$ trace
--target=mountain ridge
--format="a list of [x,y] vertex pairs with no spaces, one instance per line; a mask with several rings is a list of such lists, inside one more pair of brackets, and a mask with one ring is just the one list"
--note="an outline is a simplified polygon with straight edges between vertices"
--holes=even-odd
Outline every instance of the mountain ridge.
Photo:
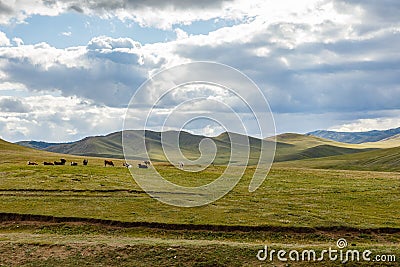
[[305,134],[308,135],[319,137],[344,143],[357,144],[376,142],[392,137],[396,135],[400,134],[400,127],[386,130],[376,130],[361,132],[343,132],[337,131],[319,130],[307,133]]
[[[149,131],[145,130],[145,139],[143,139],[143,130],[130,130],[123,132],[121,131],[99,136],[90,136],[74,142],[50,145],[40,149],[47,151],[82,156],[88,156],[114,158],[124,158],[122,146],[122,133],[127,137],[126,141],[134,152],[137,147],[139,152],[145,140],[148,155],[133,155],[132,159],[147,159],[149,156],[152,160],[161,161],[165,161],[166,159],[161,142],[161,132]],[[261,139],[253,137],[249,137],[250,157],[250,163],[256,164],[260,151],[261,143],[268,145],[272,148],[272,144],[276,145],[275,162],[286,161],[349,154],[370,150],[372,146],[368,147],[353,144],[341,143],[330,140],[312,136],[293,133],[285,133],[271,138]],[[201,154],[199,148],[199,144],[204,138],[211,139],[217,145],[217,151],[216,164],[225,164],[230,161],[231,149],[231,144],[229,139],[229,135],[239,137],[248,137],[239,134],[225,132],[213,137],[197,135],[186,132],[168,131],[164,133],[169,140],[175,140],[179,134],[179,144],[183,155],[188,158],[193,159],[199,158]],[[240,150],[245,154],[247,149],[243,142]],[[246,157],[242,156],[241,161],[245,161]],[[272,143],[276,138],[276,144]],[[19,142],[21,145],[25,142]],[[167,142],[167,145],[172,145]]]

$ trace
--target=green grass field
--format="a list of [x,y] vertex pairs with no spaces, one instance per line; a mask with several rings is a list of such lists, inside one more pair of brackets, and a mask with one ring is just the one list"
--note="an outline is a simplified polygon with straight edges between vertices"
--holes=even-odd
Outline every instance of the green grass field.
[[[26,166],[26,160],[53,161],[63,157],[67,159],[81,162],[83,157],[62,155],[33,150],[2,142],[0,164],[0,219],[0,266],[109,266],[113,265],[128,266],[251,266],[287,266],[276,259],[272,262],[260,262],[256,257],[257,251],[267,245],[277,249],[314,249],[318,251],[335,246],[337,238],[346,238],[352,249],[369,249],[375,254],[400,255],[400,172],[316,169],[320,167],[338,166],[338,159],[325,158],[318,161],[299,161],[275,164],[262,186],[254,194],[247,191],[254,167],[248,167],[244,176],[235,188],[223,198],[211,204],[195,208],[182,208],[165,205],[150,197],[137,186],[127,169],[122,167],[122,161],[114,160],[116,167],[104,167],[102,158],[89,158],[89,166]],[[171,181],[185,186],[205,184],[215,179],[224,170],[223,166],[208,167],[204,172],[188,174],[164,164],[155,164],[155,168]],[[340,266],[341,262],[290,262],[290,266]],[[361,161],[380,151],[373,151],[360,154],[340,156]],[[364,262],[362,266],[377,266],[375,262]],[[394,263],[385,263],[381,266],[399,266]],[[348,263],[347,266],[359,266],[360,263]],[[341,158],[341,164],[352,163]],[[21,220],[17,214],[25,215]]]

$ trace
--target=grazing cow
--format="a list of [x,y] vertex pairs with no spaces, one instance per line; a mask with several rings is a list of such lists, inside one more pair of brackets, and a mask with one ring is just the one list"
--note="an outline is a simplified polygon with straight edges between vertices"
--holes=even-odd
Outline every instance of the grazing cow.
[[130,164],[126,162],[125,161],[122,165],[127,168],[131,168],[132,167],[131,164]]
[[105,168],[107,165],[114,166],[114,163],[110,160],[104,160],[104,164]]
[[145,164],[143,164],[139,163],[138,166],[138,168],[147,168],[149,167]]
[[150,165],[151,164],[149,160],[145,160],[147,161],[144,161],[145,166],[146,165]]
[[54,160],[54,165],[65,165],[66,161],[65,159],[60,159],[60,161],[59,162],[55,161]]
[[33,162],[29,161],[28,160],[27,165],[39,165],[35,162]]
[[43,165],[54,165],[54,163],[50,162],[43,162]]
[[88,160],[86,159],[83,160],[83,165],[86,166],[88,164]]
[[78,163],[76,162],[71,162],[71,166],[78,166]]

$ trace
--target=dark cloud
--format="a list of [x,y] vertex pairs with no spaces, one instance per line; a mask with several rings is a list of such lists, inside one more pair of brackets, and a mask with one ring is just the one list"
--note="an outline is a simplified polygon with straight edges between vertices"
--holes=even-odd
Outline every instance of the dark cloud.
[[0,110],[3,112],[25,113],[28,113],[30,110],[30,106],[21,102],[21,100],[13,98],[2,98],[4,99],[0,99]]
[[89,69],[74,67],[68,67],[60,64],[50,67],[46,70],[28,61],[10,61],[6,69],[10,76],[10,79],[17,80],[25,85],[31,90],[52,90],[57,89],[61,91],[63,96],[77,96],[93,100],[98,104],[119,107],[127,105],[131,96],[142,82],[145,80],[144,74],[134,66],[129,66],[118,64],[114,62],[92,59],[92,65]]
[[187,9],[198,9],[217,8],[221,6],[225,2],[232,2],[232,0],[220,0],[216,1],[212,0],[207,0],[199,1],[193,0],[185,1],[175,0],[171,1],[155,0],[133,0],[113,1],[101,0],[99,1],[70,1],[73,7],[77,8],[80,10],[87,9],[95,11],[114,11],[120,9],[126,9],[134,11],[138,9],[149,8],[161,9],[171,7],[178,10]]
[[69,7],[72,11],[73,10],[79,13],[83,13],[84,12],[83,9],[78,6],[74,5],[72,5]]
[[0,14],[11,14],[13,10],[8,6],[1,1],[0,2]]
[[366,13],[367,19],[371,19],[374,23],[379,22],[388,21],[397,22],[399,21],[400,7],[400,1],[396,0],[382,0],[378,1],[374,0],[335,0],[336,7],[340,10],[338,11],[343,11],[343,7],[347,6],[348,11],[351,12],[351,8],[354,12],[354,7],[357,6],[361,7]]
[[[214,60],[234,67],[244,72],[259,85],[270,102],[272,111],[282,113],[321,113],[341,111],[346,112],[354,112],[386,110],[399,108],[400,90],[400,57],[397,46],[400,41],[400,33],[390,32],[373,37],[347,40],[331,35],[338,40],[326,42],[324,38],[317,41],[300,44],[292,48],[288,48],[276,41],[280,37],[283,43],[287,38],[282,34],[280,25],[274,25],[254,35],[250,42],[240,43],[201,44],[189,43],[183,43],[176,47],[175,53],[183,57],[195,60]],[[270,50],[268,56],[258,56],[253,52],[259,47],[266,47]],[[304,25],[294,25],[296,29],[307,30]],[[284,64],[283,59],[287,60],[288,65]]]

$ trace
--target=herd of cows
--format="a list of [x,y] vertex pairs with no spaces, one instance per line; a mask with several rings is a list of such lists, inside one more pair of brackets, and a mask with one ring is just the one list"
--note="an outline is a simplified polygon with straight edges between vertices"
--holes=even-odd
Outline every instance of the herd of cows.
[[[67,160],[65,159],[60,159],[60,161],[48,162],[43,162],[43,165],[47,166],[62,165],[66,165]],[[143,164],[141,163],[138,164],[138,168],[149,168],[147,167],[151,165],[150,161],[146,160],[147,161],[143,161]],[[110,166],[114,167],[115,166],[112,160],[104,160],[104,166]],[[126,162],[123,162],[122,166],[127,168],[131,168],[133,166],[132,165]],[[29,162],[28,160],[27,165],[39,165],[38,163],[30,161]],[[89,161],[86,159],[84,159],[82,163],[82,165],[87,166]],[[72,166],[78,166],[78,163],[76,162],[71,161],[70,164]]]

